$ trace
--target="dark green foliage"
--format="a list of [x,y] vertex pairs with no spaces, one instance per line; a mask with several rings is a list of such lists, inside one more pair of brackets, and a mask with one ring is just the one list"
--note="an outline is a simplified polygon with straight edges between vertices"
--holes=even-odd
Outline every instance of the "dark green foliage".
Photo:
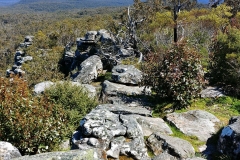
[[176,103],[173,106],[174,109],[179,109],[188,106],[191,99],[197,97],[202,89],[204,83],[202,66],[200,62],[199,55],[185,43],[180,43],[173,46],[168,52],[163,54],[159,53],[150,55],[148,60],[144,66],[143,70],[146,74],[143,78],[142,84],[152,88],[152,91],[156,93],[159,97],[168,97]]
[[23,155],[28,154],[35,154],[40,151],[40,152],[49,151],[53,150],[64,138],[66,130],[66,125],[67,121],[64,110],[49,102],[48,98],[38,97],[32,97],[26,81],[17,77],[13,77],[12,79],[2,78],[0,80],[0,141],[6,141],[11,143],[18,148]]
[[224,87],[226,92],[229,94],[236,96],[240,96],[240,45],[239,47],[240,41],[240,32],[239,30],[234,28],[229,28],[226,33],[219,32],[217,36],[215,38],[212,44],[211,49],[212,50],[210,58],[210,64],[209,68],[210,74],[210,83],[212,84],[216,84]]
[[97,101],[93,98],[89,97],[88,94],[84,88],[80,86],[74,85],[70,82],[61,82],[51,87],[44,92],[44,96],[48,98],[56,106],[65,110],[66,111],[66,115],[68,119],[68,123],[67,128],[69,128],[70,133],[69,133],[71,137],[72,131],[78,127],[79,123],[79,121],[97,105]]

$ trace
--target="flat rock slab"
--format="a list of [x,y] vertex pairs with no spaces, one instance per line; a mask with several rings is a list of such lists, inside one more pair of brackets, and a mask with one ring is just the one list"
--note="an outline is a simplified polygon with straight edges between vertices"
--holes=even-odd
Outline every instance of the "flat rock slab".
[[195,152],[193,147],[192,146],[188,141],[175,137],[173,137],[156,132],[157,133],[153,133],[147,140],[147,145],[153,152],[156,156],[166,152],[171,155],[178,158],[179,159],[189,158],[194,156]]
[[145,91],[144,87],[133,86],[129,86],[115,83],[113,83],[109,81],[105,80],[103,83],[103,91],[105,95],[110,96],[117,96],[122,94],[123,95],[133,96],[136,95],[141,95],[150,94],[151,92],[149,88],[145,93]]
[[115,82],[120,83],[127,84],[131,84],[138,85],[139,82],[140,84],[142,77],[142,72],[136,68],[134,67],[136,66],[130,65],[119,65],[115,66],[112,70],[112,78]]
[[102,153],[104,152],[100,149],[94,148],[95,149],[80,150],[76,150],[57,152],[52,152],[39,154],[31,156],[25,156],[18,158],[12,159],[15,160],[105,160],[105,159]]
[[165,123],[163,119],[159,118],[146,117],[138,115],[134,115],[134,116],[139,124],[141,125],[144,135],[145,136],[150,136],[152,133],[157,132],[164,134],[170,135],[173,134],[173,133],[169,126]]
[[207,112],[202,110],[192,110],[187,112],[181,113],[175,113],[167,114],[166,116],[166,120],[171,124],[172,124],[177,127],[180,131],[189,136],[194,136],[198,137],[199,140],[203,141],[207,141],[212,135],[212,134],[216,133],[217,130],[215,128],[220,121],[220,120],[210,113]]
[[152,114],[151,110],[149,110],[143,107],[129,107],[125,105],[111,104],[101,104],[96,107],[96,109],[106,109],[113,113],[118,114],[128,115],[131,114],[141,115],[149,117],[153,116],[152,115]]

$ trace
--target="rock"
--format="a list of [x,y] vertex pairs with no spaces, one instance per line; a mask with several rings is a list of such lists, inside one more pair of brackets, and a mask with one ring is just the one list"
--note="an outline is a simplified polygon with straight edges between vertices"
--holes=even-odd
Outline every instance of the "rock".
[[106,80],[103,83],[103,93],[107,96],[115,96],[123,94],[124,95],[129,95],[127,96],[131,95],[132,96],[137,95],[141,95],[150,94],[150,90],[147,90],[145,91],[144,87],[132,86],[128,86],[120,84],[110,82]]
[[119,83],[128,84],[138,85],[141,81],[142,76],[142,72],[136,68],[132,65],[119,65],[115,66],[112,70],[112,78],[115,82]]
[[68,151],[56,152],[43,153],[31,156],[24,156],[20,158],[15,158],[12,160],[106,160],[106,156],[103,154],[104,152],[103,150],[96,148],[89,148],[91,149],[79,150],[72,150]]
[[173,137],[159,133],[157,132],[158,133],[153,133],[147,140],[147,144],[149,148],[153,151],[155,155],[159,155],[163,153],[164,152],[166,152],[171,155],[177,158],[183,159],[186,158],[193,157],[195,153],[194,149],[191,144],[187,141],[176,137]]
[[99,106],[94,109],[81,120],[79,128],[73,136],[72,141],[74,145],[73,148],[77,148],[81,149],[89,146],[89,139],[93,138],[97,139],[94,142],[95,144],[100,143],[94,147],[105,149],[108,157],[118,158],[121,153],[127,156],[132,157],[137,160],[148,159],[147,150],[144,142],[143,133],[141,127],[133,117],[120,114],[116,114],[110,111],[104,107]]
[[26,57],[22,57],[22,63],[24,63],[28,61],[32,61],[33,59],[33,57],[31,56],[24,56]]
[[120,55],[122,57],[130,57],[134,55],[134,50],[131,48],[126,48],[128,49],[122,48],[121,47],[118,51],[118,55]]
[[223,91],[217,87],[207,87],[207,88],[202,90],[200,93],[201,97],[204,98],[213,98],[225,96],[223,93]]
[[170,135],[173,134],[173,133],[170,128],[164,121],[163,119],[159,118],[146,117],[138,115],[134,115],[134,116],[139,124],[141,125],[144,135],[145,136],[150,136],[152,133],[157,132],[164,134]]
[[163,153],[162,153],[154,157],[152,160],[179,160],[179,158],[177,158],[171,155],[166,152],[165,152]]
[[146,116],[151,118],[152,114],[151,110],[149,110],[143,107],[129,107],[125,105],[109,104],[101,104],[96,107],[96,109],[105,109],[113,113],[118,114],[129,115],[133,114]]
[[191,158],[187,158],[186,160],[206,160],[206,159],[199,157],[195,157]]
[[229,125],[223,128],[223,129],[219,138],[218,143],[218,151],[229,156],[232,160],[239,160],[240,158],[240,116],[236,117],[232,117],[229,121]]
[[94,80],[96,80],[99,74],[102,73],[103,69],[103,66],[101,60],[99,56],[93,55],[81,63],[80,67],[80,71],[73,75],[72,76],[73,81],[78,82],[85,84],[89,84],[90,83]]
[[116,41],[111,33],[110,33],[106,30],[104,29],[100,29],[102,30],[99,30],[97,34],[101,37],[100,38],[101,43],[114,43]]
[[83,87],[83,89],[85,89],[89,96],[89,97],[93,98],[97,96],[97,91],[95,87],[91,85],[87,84],[82,84],[78,82],[70,82],[74,85],[78,85],[77,86]]
[[153,105],[154,106],[152,103],[150,103],[146,96],[142,97],[144,96],[138,97],[132,96],[130,97],[126,95],[117,95],[119,96],[109,97],[105,97],[105,102],[108,103],[119,105],[124,105],[130,107],[141,107],[148,108],[150,111]]
[[45,90],[46,89],[52,86],[53,84],[54,86],[54,83],[50,81],[47,81],[39,83],[34,86],[34,90],[33,90],[36,95],[38,95],[44,92]]
[[193,110],[183,113],[175,113],[167,114],[166,116],[166,120],[175,126],[183,133],[189,136],[194,136],[198,137],[199,140],[203,141],[207,141],[212,135],[213,134],[217,132],[217,131],[215,128],[220,121],[220,120],[213,115],[205,111],[199,110]]
[[17,148],[12,145],[12,144],[8,142],[0,141],[0,160],[12,160],[14,158],[20,157],[22,156]]

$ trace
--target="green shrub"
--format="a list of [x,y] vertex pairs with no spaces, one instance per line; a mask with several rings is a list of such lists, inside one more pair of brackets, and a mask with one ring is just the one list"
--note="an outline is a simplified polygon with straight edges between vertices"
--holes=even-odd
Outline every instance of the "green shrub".
[[32,97],[28,86],[27,82],[22,79],[17,77],[10,78],[12,79],[2,78],[0,80],[0,141],[7,141],[11,143],[18,148],[23,155],[28,154],[36,154],[37,152],[50,151],[54,149],[64,138],[64,133],[66,130],[65,125],[66,127],[67,120],[63,109],[57,107],[51,103],[50,103],[48,99],[41,97]]
[[185,43],[180,43],[175,45],[166,53],[160,54],[161,53],[155,54],[150,54],[147,63],[143,66],[143,70],[146,74],[143,76],[142,85],[146,86],[151,87],[156,94],[161,97],[168,97],[176,103],[173,106],[174,109],[179,109],[185,107],[189,105],[191,99],[198,96],[204,84],[203,71],[198,54]]
[[226,33],[219,32],[213,41],[212,45],[211,46],[211,50],[209,70],[210,74],[210,83],[213,84],[223,86],[225,90],[228,94],[236,96],[240,96],[240,73],[239,75],[240,67],[240,33],[239,29],[231,28],[229,28]]
[[[64,109],[67,115],[68,120],[68,124],[67,128],[71,129],[70,130],[70,131],[74,131],[79,125],[79,121],[97,105],[97,102],[95,98],[92,98],[88,96],[88,94],[84,88],[80,86],[74,85],[70,82],[62,82],[56,84],[49,88],[44,92],[44,96],[48,98],[54,105],[59,107],[60,108]],[[72,132],[69,132],[70,136],[71,136]]]

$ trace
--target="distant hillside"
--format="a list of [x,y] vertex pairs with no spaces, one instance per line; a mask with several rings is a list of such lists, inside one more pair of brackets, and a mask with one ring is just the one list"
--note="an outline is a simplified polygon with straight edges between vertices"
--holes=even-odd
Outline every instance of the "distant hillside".
[[36,11],[46,11],[51,12],[59,10],[66,10],[80,8],[93,8],[107,6],[127,6],[133,4],[133,0],[50,0],[19,0],[21,1],[14,5],[14,7],[20,8],[25,10]]

